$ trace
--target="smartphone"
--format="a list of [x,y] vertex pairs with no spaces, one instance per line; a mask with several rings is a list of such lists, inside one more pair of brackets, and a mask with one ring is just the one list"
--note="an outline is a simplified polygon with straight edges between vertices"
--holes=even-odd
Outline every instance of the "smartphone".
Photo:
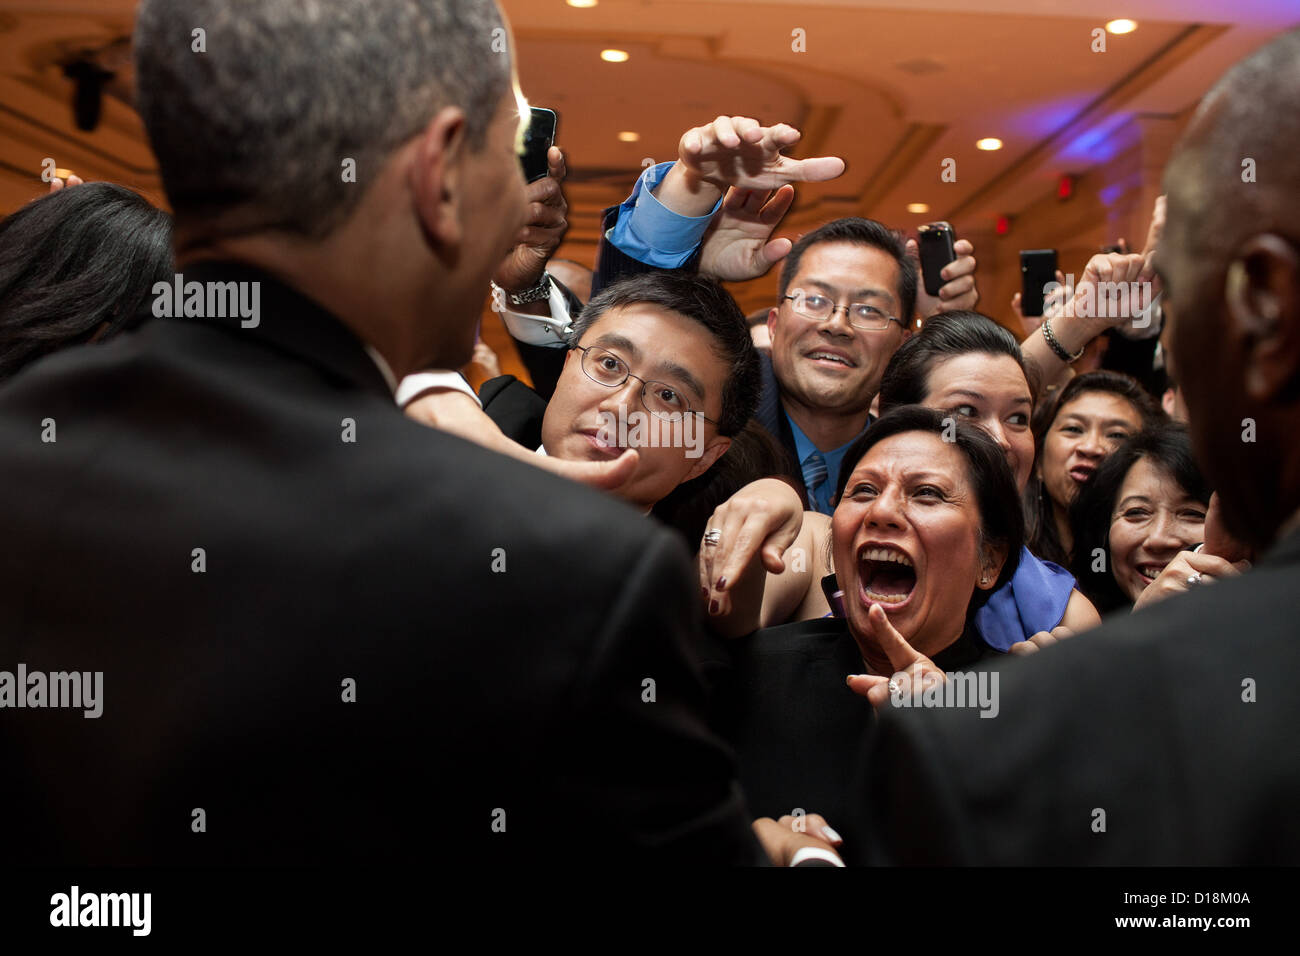
[[531,183],[546,176],[548,172],[547,154],[555,139],[557,120],[557,114],[553,110],[532,106],[530,121],[524,137],[524,149],[521,159],[525,181]]
[[1058,264],[1056,249],[1045,249],[1041,250],[1020,250],[1022,280],[1021,312],[1026,316],[1042,316],[1044,307],[1044,290],[1047,285],[1056,281],[1056,275]]
[[940,289],[945,282],[939,273],[943,268],[957,258],[954,247],[955,235],[951,226],[946,220],[922,225],[918,229],[919,238],[918,245],[925,291],[932,296],[938,296]]

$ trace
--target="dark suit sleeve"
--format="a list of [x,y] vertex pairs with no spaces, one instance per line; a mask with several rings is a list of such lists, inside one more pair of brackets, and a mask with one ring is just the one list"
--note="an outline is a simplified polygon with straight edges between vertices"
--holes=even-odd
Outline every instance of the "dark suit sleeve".
[[564,751],[574,762],[555,776],[571,792],[572,806],[598,818],[571,821],[587,834],[625,835],[623,845],[602,844],[604,852],[667,865],[758,865],[764,861],[740,792],[732,754],[707,726],[705,692],[693,648],[700,631],[690,600],[695,587],[683,547],[667,531],[657,530],[611,603],[606,627],[596,640],[576,685],[570,744]]
[[541,443],[541,430],[547,403],[532,389],[511,375],[502,375],[483,383],[478,392],[484,411],[507,437],[530,449],[536,449]]
[[[620,206],[613,206],[604,211],[593,281],[592,293],[593,298],[608,285],[625,277],[659,271],[664,271],[627,255],[606,238],[618,221]],[[693,273],[698,271],[701,249],[697,248],[690,258],[677,271]]]

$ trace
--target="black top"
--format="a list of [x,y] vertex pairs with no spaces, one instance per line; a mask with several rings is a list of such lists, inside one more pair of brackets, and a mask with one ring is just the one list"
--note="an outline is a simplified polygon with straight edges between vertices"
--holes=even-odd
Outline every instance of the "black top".
[[[622,865],[747,863],[759,858],[726,746],[708,729],[704,687],[696,661],[695,576],[677,539],[615,500],[407,419],[356,335],[321,307],[267,275],[235,264],[186,267],[186,281],[261,281],[260,325],[242,329],[239,320],[155,319],[107,343],[69,348],[28,366],[0,390],[0,609],[0,669],[103,672],[102,716],[34,708],[0,710],[0,819],[14,823],[2,851],[6,862],[105,864],[270,864],[411,861],[460,866],[487,858],[518,864],[551,864],[583,849],[574,821],[598,834],[601,855]],[[206,833],[191,830],[196,808],[206,814]]]
[[[718,644],[726,654],[727,666],[709,668],[714,697],[715,726],[738,752],[742,787],[754,815],[777,818],[798,808],[822,814],[833,826],[857,813],[850,788],[857,754],[874,722],[872,705],[846,685],[846,676],[865,672],[861,655],[844,619],[823,618],[761,629],[741,639]],[[1003,657],[983,643],[969,627],[959,640],[932,659],[944,671],[981,668],[970,666],[988,658],[988,665]]]

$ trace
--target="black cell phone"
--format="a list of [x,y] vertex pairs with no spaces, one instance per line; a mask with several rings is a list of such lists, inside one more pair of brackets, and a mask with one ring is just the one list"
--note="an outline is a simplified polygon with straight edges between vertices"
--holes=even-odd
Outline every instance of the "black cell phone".
[[939,275],[942,269],[957,258],[954,247],[955,235],[951,226],[946,220],[922,225],[918,228],[919,240],[918,245],[925,291],[932,296],[937,296],[945,280]]
[[1058,262],[1056,249],[1043,250],[1021,250],[1022,293],[1021,310],[1025,316],[1043,316],[1045,295],[1044,290],[1049,283],[1055,282]]
[[524,151],[521,157],[525,181],[530,183],[546,176],[548,172],[547,154],[555,139],[557,122],[557,112],[546,108],[532,107],[530,120],[524,139]]

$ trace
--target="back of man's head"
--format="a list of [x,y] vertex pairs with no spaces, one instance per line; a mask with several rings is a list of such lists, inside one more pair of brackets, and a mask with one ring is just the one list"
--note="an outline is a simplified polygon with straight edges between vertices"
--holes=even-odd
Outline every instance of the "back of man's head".
[[898,286],[899,317],[909,329],[915,306],[918,281],[918,271],[915,261],[906,254],[905,240],[901,235],[878,221],[857,217],[847,217],[831,221],[800,237],[784,260],[779,281],[779,295],[784,297],[798,274],[804,253],[811,247],[823,243],[845,243],[874,248],[886,253],[897,262],[899,270]]
[[141,0],[135,34],[138,103],[178,224],[198,219],[228,235],[276,230],[318,239],[346,220],[392,149],[420,132],[439,110],[452,104],[465,110],[469,143],[478,148],[512,79],[502,18],[493,0]]
[[1220,493],[1225,519],[1232,533],[1258,547],[1265,546],[1300,506],[1300,342],[1300,148],[1300,128],[1293,120],[1300,111],[1300,29],[1284,34],[1232,68],[1204,98],[1166,171],[1167,223],[1156,257],[1172,327],[1171,342],[1199,461]]

